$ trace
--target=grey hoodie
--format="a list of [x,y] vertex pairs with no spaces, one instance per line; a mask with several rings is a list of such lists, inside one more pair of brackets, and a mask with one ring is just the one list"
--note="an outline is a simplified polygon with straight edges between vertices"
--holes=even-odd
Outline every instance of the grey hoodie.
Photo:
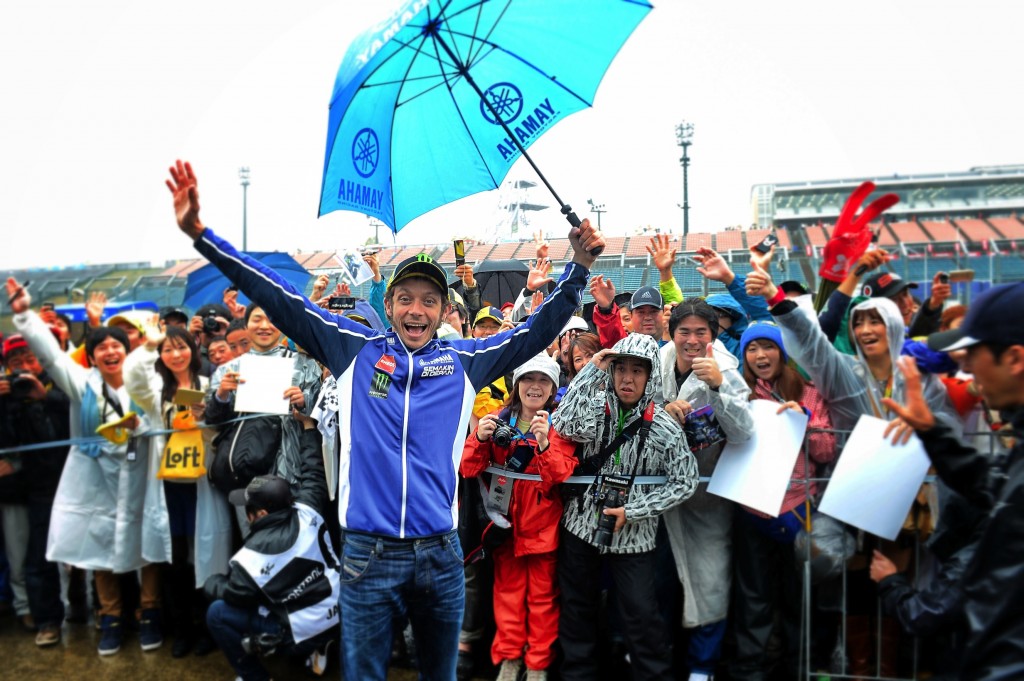
[[[587,364],[574,379],[553,416],[553,426],[561,437],[580,443],[577,454],[581,461],[596,455],[626,427],[641,417],[646,408],[661,392],[661,367],[657,343],[648,336],[634,333],[616,343],[613,349],[616,353],[634,356],[650,361],[652,370],[643,396],[637,406],[620,416],[620,402],[612,386],[611,370],[604,372],[591,363]],[[635,468],[637,475],[665,475],[668,479],[664,485],[634,485],[625,506],[627,523],[614,537],[608,551],[614,553],[637,553],[653,550],[657,531],[657,516],[690,497],[698,484],[697,466],[678,423],[657,405],[650,431],[640,454],[640,464]],[[567,530],[584,541],[592,544],[600,509],[589,489],[584,495],[582,505],[575,500],[566,503],[562,522]],[[633,437],[620,447],[618,455],[609,456],[602,469],[603,474],[631,475],[636,464],[639,437]]]
[[[791,358],[804,369],[829,405],[835,428],[839,430],[851,430],[863,414],[875,415],[881,418],[893,418],[881,402],[885,388],[874,379],[859,347],[855,342],[857,357],[840,353],[828,340],[811,311],[805,308],[783,302],[773,308],[772,313],[782,330],[783,340]],[[892,398],[899,404],[905,403],[905,380],[896,365],[904,340],[905,327],[897,305],[887,298],[870,298],[855,306],[850,314],[850,328],[856,311],[875,309],[885,323],[888,348],[893,364]],[[962,425],[940,380],[930,374],[922,374],[922,385],[926,401],[937,418],[942,420],[960,434]]]

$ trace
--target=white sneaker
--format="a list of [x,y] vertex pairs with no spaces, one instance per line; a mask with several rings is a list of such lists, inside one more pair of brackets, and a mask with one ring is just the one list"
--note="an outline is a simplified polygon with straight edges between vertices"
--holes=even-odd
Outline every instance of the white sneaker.
[[546,670],[541,670],[531,669],[527,668],[526,677],[526,681],[547,681],[547,675]]
[[689,677],[689,681],[714,681],[713,674],[709,674],[704,672],[691,672]]
[[520,658],[513,660],[506,660],[502,661],[499,671],[495,681],[518,681],[519,675],[523,667],[523,660]]

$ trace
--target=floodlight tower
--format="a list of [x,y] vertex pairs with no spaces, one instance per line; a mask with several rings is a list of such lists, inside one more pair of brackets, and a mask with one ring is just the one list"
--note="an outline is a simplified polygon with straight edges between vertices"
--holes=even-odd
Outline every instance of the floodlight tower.
[[239,177],[243,192],[243,252],[247,250],[247,189],[250,183],[250,169],[247,165],[239,168]]
[[601,215],[606,212],[609,212],[605,208],[605,204],[595,204],[592,199],[587,199],[587,203],[591,206],[591,213],[596,213],[597,215],[598,228],[600,229],[601,225]]
[[684,231],[683,229],[684,241],[688,231],[688,213],[689,209],[688,196],[688,170],[689,162],[688,149],[692,141],[694,130],[694,124],[683,121],[675,127],[677,141],[677,145],[682,148],[682,157],[679,159],[683,170],[683,203],[681,207],[683,211],[684,223]]

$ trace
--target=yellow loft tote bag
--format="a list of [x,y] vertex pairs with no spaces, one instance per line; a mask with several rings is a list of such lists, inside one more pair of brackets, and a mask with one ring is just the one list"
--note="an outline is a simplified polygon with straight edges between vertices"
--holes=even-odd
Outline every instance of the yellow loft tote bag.
[[170,427],[176,431],[170,434],[163,452],[160,467],[157,474],[158,479],[180,482],[193,482],[201,476],[206,475],[204,446],[201,432],[198,428],[190,407],[176,404],[176,410]]

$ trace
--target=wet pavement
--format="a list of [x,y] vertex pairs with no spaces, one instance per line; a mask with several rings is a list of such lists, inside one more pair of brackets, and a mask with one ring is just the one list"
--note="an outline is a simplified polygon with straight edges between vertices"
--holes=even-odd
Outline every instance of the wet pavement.
[[[233,681],[235,675],[222,654],[216,651],[204,657],[189,656],[181,659],[172,659],[170,641],[165,639],[164,645],[156,651],[142,652],[136,634],[130,631],[125,632],[124,643],[120,652],[111,656],[101,657],[95,652],[100,633],[90,624],[64,624],[61,643],[48,648],[38,648],[34,642],[35,634],[25,630],[16,618],[8,615],[0,618],[0,678],[39,681],[76,680],[103,681],[178,681],[184,679],[202,679],[206,681]],[[290,662],[286,658],[274,656],[265,661],[274,679],[340,679],[337,661],[333,661],[324,676],[318,677],[304,669],[301,662]],[[392,669],[388,681],[414,681],[416,672],[406,669]]]

